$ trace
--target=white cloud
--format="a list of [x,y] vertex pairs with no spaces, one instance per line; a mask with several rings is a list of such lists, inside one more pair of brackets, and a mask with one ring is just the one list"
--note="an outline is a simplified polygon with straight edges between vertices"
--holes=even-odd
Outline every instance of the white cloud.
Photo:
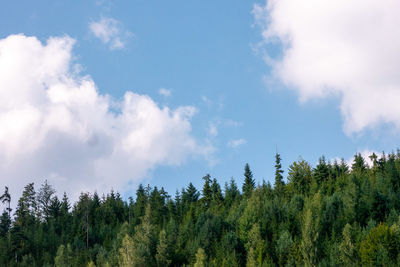
[[159,94],[165,97],[167,97],[171,96],[171,90],[164,88],[160,88],[158,92]]
[[341,0],[331,1],[309,0],[268,0],[265,6],[255,5],[253,11],[257,24],[261,26],[263,39],[267,46],[274,45],[282,45],[282,56],[273,58],[270,54],[265,57],[267,63],[272,66],[272,77],[278,79],[288,86],[298,91],[302,102],[312,98],[319,98],[331,95],[339,96],[341,100],[341,111],[344,118],[344,129],[347,134],[357,133],[367,128],[372,128],[384,123],[392,124],[398,129],[400,125],[400,43],[400,37],[398,33],[400,2],[392,0],[375,1],[371,0],[355,0],[351,1]]
[[[374,166],[373,165],[373,162],[370,157],[374,152],[377,157],[377,159],[381,158],[383,155],[383,154],[379,152],[366,149],[356,153],[362,154],[361,155],[364,159],[365,163],[370,167]],[[348,160],[349,164],[349,167],[351,167],[354,161],[354,157],[352,157],[352,158]]]
[[23,187],[29,182],[35,182],[38,187],[46,178],[60,192],[66,191],[76,197],[82,190],[107,192],[112,188],[123,192],[132,188],[150,171],[159,165],[179,165],[192,156],[208,157],[213,147],[200,145],[192,136],[190,119],[197,110],[191,106],[182,106],[174,110],[165,107],[161,108],[148,96],[127,92],[121,101],[113,101],[110,96],[99,93],[93,80],[88,76],[83,77],[72,72],[71,51],[75,41],[68,37],[50,38],[44,45],[35,37],[27,37],[23,35],[12,35],[4,39],[0,39],[0,174],[2,185],[9,185],[14,198],[19,197]]
[[132,34],[126,31],[124,33],[121,29],[121,23],[113,18],[101,18],[98,22],[90,22],[89,27],[92,33],[104,43],[109,45],[111,50],[123,49],[125,46],[125,39]]
[[[370,157],[374,152],[377,157],[377,159],[378,159],[382,158],[383,154],[381,152],[373,151],[375,150],[363,149],[365,150],[358,151],[354,154],[359,154],[363,157],[366,164],[370,167],[374,166],[373,165],[373,162]],[[346,160],[344,158],[344,161],[347,165],[350,169],[351,168],[353,163],[354,163],[354,155]],[[340,165],[341,159],[342,158],[336,157],[330,160],[331,163],[334,163],[334,161],[338,162]],[[318,163],[314,164],[317,165]]]
[[231,140],[228,142],[228,146],[232,148],[236,148],[247,143],[247,141],[246,140],[241,138],[242,139],[237,139]]

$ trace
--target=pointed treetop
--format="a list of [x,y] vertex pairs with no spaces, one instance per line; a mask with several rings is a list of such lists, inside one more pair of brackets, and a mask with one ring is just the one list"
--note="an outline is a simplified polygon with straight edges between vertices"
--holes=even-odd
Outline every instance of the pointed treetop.
[[244,174],[245,178],[244,183],[242,189],[243,193],[246,197],[250,196],[255,187],[255,180],[254,182],[252,171],[251,171],[248,163],[246,163],[244,170],[245,170]]

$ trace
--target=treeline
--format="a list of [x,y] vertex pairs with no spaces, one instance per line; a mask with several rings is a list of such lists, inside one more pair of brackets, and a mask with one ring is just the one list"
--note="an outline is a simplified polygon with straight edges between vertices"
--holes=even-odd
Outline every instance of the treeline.
[[398,266],[400,262],[400,153],[378,156],[371,154],[372,166],[368,166],[360,154],[356,154],[350,167],[344,161],[329,163],[322,157],[314,168],[307,162],[301,159],[291,164],[284,179],[280,156],[276,155],[274,186],[266,182],[256,185],[250,167],[246,164],[244,172],[244,181],[240,189],[233,179],[222,188],[216,179],[206,174],[202,189],[196,189],[191,183],[172,197],[161,188],[140,185],[134,198],[124,201],[119,194],[112,191],[104,197],[97,194],[82,193],[78,201],[72,205],[66,195],[60,200],[55,194],[55,190],[46,182],[36,191],[33,183],[26,185],[14,212],[9,206],[11,198],[7,187],[1,198],[5,208],[0,220],[0,266],[7,266],[324,266]]

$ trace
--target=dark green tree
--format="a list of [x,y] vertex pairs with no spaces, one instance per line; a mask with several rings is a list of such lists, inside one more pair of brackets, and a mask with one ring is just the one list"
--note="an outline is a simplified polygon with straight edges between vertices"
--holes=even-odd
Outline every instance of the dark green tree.
[[252,193],[255,187],[255,181],[254,181],[252,172],[248,163],[246,163],[244,170],[244,177],[245,177],[242,189],[242,191],[245,197],[249,197]]
[[211,187],[210,182],[211,184],[211,177],[209,173],[202,178],[204,181],[204,183],[202,193],[202,197],[204,204],[204,205],[207,209],[210,205],[212,198],[212,194]]
[[284,172],[282,169],[280,154],[276,152],[275,157],[275,178],[274,187],[278,195],[278,196],[282,196],[284,194],[284,190],[285,182],[284,184],[282,173]]
[[11,223],[11,219],[6,211],[3,211],[3,212],[0,218],[0,237],[6,238],[6,235],[10,229]]
[[364,158],[362,157],[360,153],[358,153],[354,156],[354,160],[352,166],[353,171],[355,171],[361,173],[365,171],[366,170],[366,166]]
[[11,200],[11,196],[9,192],[9,188],[6,186],[5,185],[5,190],[3,194],[0,196],[0,200],[3,204],[6,203],[7,203],[7,207],[6,210],[8,214],[8,217],[11,218],[11,212],[12,210],[10,206]]

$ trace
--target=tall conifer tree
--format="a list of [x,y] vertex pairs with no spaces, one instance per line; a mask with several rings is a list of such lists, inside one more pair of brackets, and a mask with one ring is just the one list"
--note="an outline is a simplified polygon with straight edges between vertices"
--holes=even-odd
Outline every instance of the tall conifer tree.
[[284,185],[284,183],[282,173],[284,172],[282,169],[280,154],[276,152],[275,157],[275,181],[274,186],[276,191],[280,196],[283,192],[285,183]]
[[246,163],[245,168],[244,176],[245,178],[244,183],[242,188],[243,194],[246,196],[244,197],[249,197],[254,189],[255,187],[255,180],[254,182],[252,171],[251,171],[248,163]]

